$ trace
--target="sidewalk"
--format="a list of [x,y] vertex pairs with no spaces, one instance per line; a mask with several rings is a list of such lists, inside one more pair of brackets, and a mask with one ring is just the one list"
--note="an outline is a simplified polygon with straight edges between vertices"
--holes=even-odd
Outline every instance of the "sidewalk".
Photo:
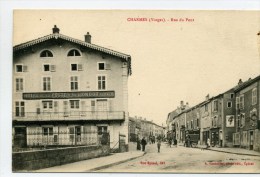
[[131,152],[118,153],[114,153],[110,155],[98,158],[91,159],[77,162],[72,163],[59,166],[52,167],[38,170],[32,172],[92,172],[105,168],[122,163],[128,161],[132,160],[139,157],[143,156],[145,153],[141,151],[129,151]]
[[[259,156],[260,158],[260,152],[255,151],[241,148],[236,148],[220,147],[214,147],[206,148],[206,145],[199,145],[195,148],[198,148],[208,150],[220,152],[229,153],[240,155],[256,156]],[[180,146],[185,146],[182,144],[180,144]]]

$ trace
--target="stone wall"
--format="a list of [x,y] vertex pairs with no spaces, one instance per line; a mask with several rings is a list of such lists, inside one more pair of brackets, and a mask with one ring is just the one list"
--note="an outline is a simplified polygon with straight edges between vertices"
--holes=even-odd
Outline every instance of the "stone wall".
[[110,149],[109,145],[105,145],[107,146],[88,146],[72,147],[55,149],[45,150],[34,151],[22,152],[13,153],[12,156],[12,169],[14,172],[21,171],[28,171],[40,169],[70,163],[79,161],[108,155],[110,153]]

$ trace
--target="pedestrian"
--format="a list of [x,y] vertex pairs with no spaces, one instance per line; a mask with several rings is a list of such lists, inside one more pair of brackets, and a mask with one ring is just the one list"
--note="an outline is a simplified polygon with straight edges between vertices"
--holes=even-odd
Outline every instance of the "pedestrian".
[[137,140],[137,150],[141,150],[141,143],[139,137]]
[[174,139],[174,144],[177,148],[177,139]]
[[211,147],[210,146],[210,138],[208,138],[207,141],[207,148]]
[[160,153],[161,142],[161,138],[158,138],[157,143],[158,153]]
[[143,153],[145,151],[145,147],[147,143],[144,137],[143,137],[141,141],[142,149]]
[[168,142],[170,147],[171,147],[172,141],[171,137],[170,139],[169,137],[169,142]]

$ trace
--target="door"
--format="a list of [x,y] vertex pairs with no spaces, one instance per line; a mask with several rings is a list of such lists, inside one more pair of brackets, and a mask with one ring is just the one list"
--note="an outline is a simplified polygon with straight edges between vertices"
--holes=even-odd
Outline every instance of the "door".
[[107,119],[107,115],[108,107],[107,100],[97,100],[97,118],[100,119]]
[[51,101],[42,101],[43,113],[43,118],[48,119],[52,118],[51,117],[51,114],[53,110],[53,102]]
[[255,132],[251,131],[250,132],[249,146],[249,149],[252,150],[253,150],[254,138],[254,134],[253,133]]
[[14,147],[21,148],[26,147],[27,143],[26,131],[26,127],[15,127],[15,131],[14,142]]

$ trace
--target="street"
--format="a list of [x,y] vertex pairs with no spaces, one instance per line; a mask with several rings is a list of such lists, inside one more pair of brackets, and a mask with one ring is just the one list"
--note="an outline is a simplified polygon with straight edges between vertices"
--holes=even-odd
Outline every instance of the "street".
[[151,144],[147,146],[145,155],[136,159],[117,165],[104,169],[100,170],[96,172],[161,172],[184,173],[248,173],[260,173],[260,157],[252,156],[239,155],[226,153],[207,150],[203,150],[195,148],[187,148],[182,146],[174,147],[170,147],[163,143],[161,149],[160,153],[157,152],[157,144]]

